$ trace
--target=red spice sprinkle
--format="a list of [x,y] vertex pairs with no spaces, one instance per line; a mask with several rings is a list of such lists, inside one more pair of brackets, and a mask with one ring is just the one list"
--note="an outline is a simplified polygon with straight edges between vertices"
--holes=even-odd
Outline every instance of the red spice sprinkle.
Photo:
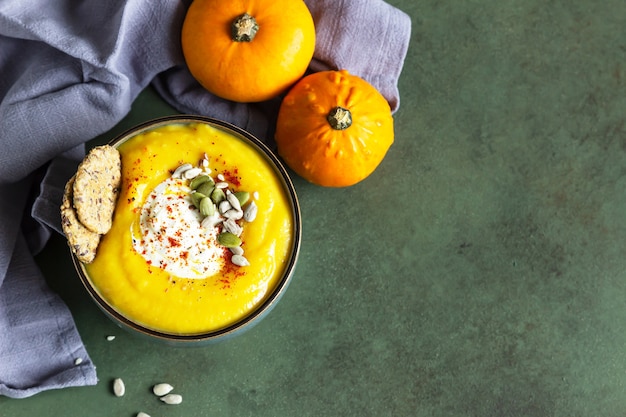
[[168,240],[171,247],[177,247],[181,245],[179,241],[171,237],[168,237]]
[[236,167],[233,172],[226,170],[223,171],[223,174],[226,180],[235,186],[239,186],[241,185],[240,180],[241,179],[237,176],[238,170]]

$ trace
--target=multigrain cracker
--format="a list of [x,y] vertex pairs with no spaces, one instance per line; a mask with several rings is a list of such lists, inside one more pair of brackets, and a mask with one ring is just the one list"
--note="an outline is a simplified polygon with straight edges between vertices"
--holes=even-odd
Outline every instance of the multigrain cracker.
[[92,149],[78,168],[73,188],[73,204],[79,221],[87,228],[93,232],[103,235],[109,231],[112,225],[113,212],[116,204],[121,178],[121,160],[119,152],[114,148],[108,145],[104,145]]
[[90,263],[94,260],[101,236],[97,233],[95,233],[86,228],[79,220],[73,206],[73,187],[75,183],[75,175],[66,184],[61,207],[61,222],[63,231],[68,241],[68,243],[72,251],[81,262]]

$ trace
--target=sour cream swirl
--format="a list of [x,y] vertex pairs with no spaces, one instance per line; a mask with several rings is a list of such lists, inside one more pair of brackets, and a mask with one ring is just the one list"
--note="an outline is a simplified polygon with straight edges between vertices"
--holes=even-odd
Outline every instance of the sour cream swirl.
[[203,217],[199,211],[193,204],[189,196],[191,191],[185,179],[170,177],[159,184],[150,194],[142,207],[138,225],[134,225],[133,242],[134,249],[145,258],[147,262],[153,266],[160,267],[175,277],[195,279],[202,279],[213,275],[220,271],[224,262],[224,248],[217,243],[217,231],[214,227],[203,228],[201,224]]

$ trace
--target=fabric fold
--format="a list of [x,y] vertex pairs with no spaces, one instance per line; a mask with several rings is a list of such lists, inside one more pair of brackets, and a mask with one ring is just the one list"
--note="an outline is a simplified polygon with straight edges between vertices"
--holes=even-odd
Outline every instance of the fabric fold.
[[[73,386],[94,385],[97,381],[95,369],[74,325],[69,311],[58,295],[52,292],[47,285],[27,247],[25,239],[19,235],[6,277],[0,291],[0,328],[3,332],[3,340],[0,345],[0,394],[16,398],[28,397],[44,389],[55,389]],[[80,359],[81,363],[76,365],[76,359]]]
[[[248,130],[271,145],[274,123],[281,98],[256,104],[233,103],[211,95],[195,81],[185,66],[180,43],[180,29],[190,0],[135,0],[85,1],[5,0],[0,3],[0,113],[0,394],[21,399],[45,390],[74,386],[94,385],[97,381],[95,368],[84,347],[69,310],[47,285],[33,258],[53,233],[62,233],[59,210],[64,186],[83,156],[86,142],[114,127],[129,111],[137,95],[151,83],[165,101],[182,113],[216,117]],[[397,85],[410,39],[411,22],[406,14],[381,0],[305,0],[315,20],[317,44],[310,70],[344,69],[369,81],[387,98],[394,112],[398,109],[400,99]]]

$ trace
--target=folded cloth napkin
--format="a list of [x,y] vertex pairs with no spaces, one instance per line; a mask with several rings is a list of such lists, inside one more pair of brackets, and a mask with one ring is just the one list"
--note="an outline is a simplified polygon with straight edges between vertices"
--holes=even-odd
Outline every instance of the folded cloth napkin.
[[[85,142],[110,129],[126,115],[139,92],[151,83],[168,102],[181,112],[218,117],[248,130],[269,142],[279,100],[254,104],[232,103],[213,96],[201,88],[186,70],[180,46],[179,32],[190,0],[111,0],[104,2],[96,0],[56,0],[3,0],[0,4],[0,140],[0,395],[18,398],[28,397],[44,390],[97,384],[95,368],[80,338],[70,312],[59,297],[49,289],[33,258],[54,231],[61,233],[59,209],[64,185],[83,156]],[[407,15],[381,0],[306,0],[316,23],[317,43],[311,71],[343,68],[368,80],[381,91],[395,112],[399,105],[397,85],[410,38],[410,20]]]

